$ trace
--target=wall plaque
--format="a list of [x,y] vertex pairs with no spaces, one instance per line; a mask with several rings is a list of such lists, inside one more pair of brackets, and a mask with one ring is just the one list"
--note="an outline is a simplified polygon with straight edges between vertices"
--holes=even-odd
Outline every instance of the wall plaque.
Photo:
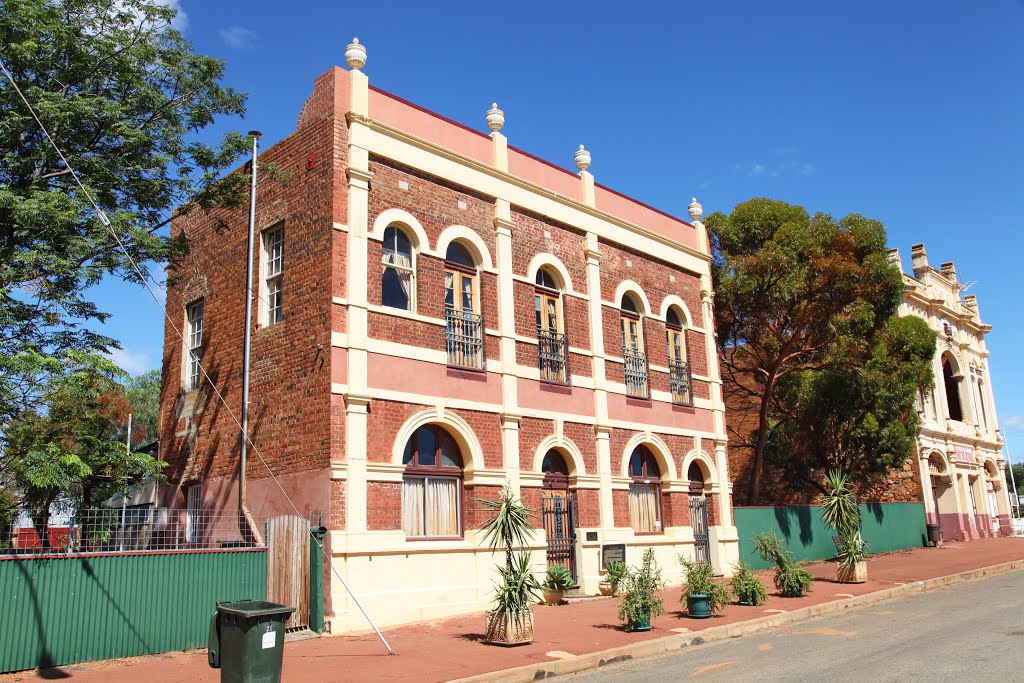
[[625,563],[625,554],[626,546],[623,542],[619,544],[606,544],[601,546],[602,569],[607,569],[607,565],[611,562],[620,562]]

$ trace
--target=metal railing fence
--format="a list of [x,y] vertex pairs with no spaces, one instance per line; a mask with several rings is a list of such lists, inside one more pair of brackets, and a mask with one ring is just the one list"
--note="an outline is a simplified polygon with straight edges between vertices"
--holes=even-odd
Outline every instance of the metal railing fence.
[[538,329],[538,362],[541,380],[563,384],[568,384],[567,346],[564,334],[552,330]]
[[629,349],[624,349],[624,377],[627,396],[645,398],[649,397],[648,367],[645,353],[641,351],[636,351]]
[[446,311],[446,339],[447,361],[449,365],[478,369],[483,369],[483,328],[481,315],[470,311],[461,311],[447,306]]
[[669,381],[673,404],[693,405],[691,376],[689,367],[687,362],[676,359],[669,359]]

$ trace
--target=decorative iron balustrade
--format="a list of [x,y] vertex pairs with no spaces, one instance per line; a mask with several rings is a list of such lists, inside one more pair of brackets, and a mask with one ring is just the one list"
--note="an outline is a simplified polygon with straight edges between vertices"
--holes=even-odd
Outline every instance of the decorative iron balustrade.
[[691,376],[689,366],[687,362],[676,359],[669,359],[669,381],[673,404],[693,405]]
[[446,311],[446,339],[447,361],[449,365],[478,369],[483,369],[483,328],[481,315],[470,311],[461,311],[448,307]]
[[624,377],[627,396],[645,398],[649,397],[648,367],[645,352],[624,349]]
[[568,370],[567,347],[564,334],[550,330],[538,329],[538,361],[541,380],[563,384],[568,384]]

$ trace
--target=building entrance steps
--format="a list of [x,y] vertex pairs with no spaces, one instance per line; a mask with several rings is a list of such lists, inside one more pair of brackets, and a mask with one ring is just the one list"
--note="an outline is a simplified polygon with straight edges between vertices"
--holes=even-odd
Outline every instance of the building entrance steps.
[[[699,642],[703,632],[727,637],[821,615],[858,601],[874,602],[932,585],[956,583],[981,576],[980,568],[999,567],[987,573],[1024,568],[1024,538],[1010,537],[949,544],[939,548],[922,548],[868,557],[869,581],[863,584],[835,584],[835,563],[821,561],[808,565],[816,579],[810,594],[798,599],[781,598],[774,589],[771,569],[757,572],[769,589],[768,603],[758,607],[728,605],[720,615],[704,620],[690,620],[681,614],[679,587],[664,590],[665,614],[654,620],[654,628],[648,633],[625,633],[616,616],[617,602],[614,598],[582,600],[555,607],[535,606],[535,641],[528,646],[504,648],[482,644],[484,616],[480,613],[389,628],[384,632],[398,656],[390,657],[372,632],[352,634],[288,643],[284,652],[283,681],[367,681],[371,680],[442,681],[474,677],[493,672],[488,680],[530,680],[540,669],[553,674],[599,665],[595,653],[612,650],[622,656],[641,657]],[[205,651],[70,666],[63,669],[76,680],[115,683],[144,680],[148,683],[217,681],[220,673],[207,667]],[[33,679],[40,674],[31,672],[0,677],[0,681]]]

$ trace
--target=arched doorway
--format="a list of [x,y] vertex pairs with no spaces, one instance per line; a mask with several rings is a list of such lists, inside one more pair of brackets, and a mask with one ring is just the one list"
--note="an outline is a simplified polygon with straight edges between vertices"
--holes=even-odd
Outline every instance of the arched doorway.
[[695,460],[688,466],[687,477],[689,481],[689,506],[691,525],[694,537],[695,562],[711,565],[709,525],[707,503],[707,498],[705,494],[705,475],[699,463]]
[[940,526],[940,541],[944,539],[959,539],[963,537],[959,527],[959,516],[955,488],[944,458],[937,452],[932,451],[928,457],[929,482],[934,514],[930,522]]
[[547,540],[546,560],[549,568],[554,565],[565,566],[571,573],[575,582],[577,579],[576,562],[575,501],[570,488],[568,465],[564,456],[557,449],[551,449],[546,452],[542,462],[543,481],[542,498],[542,518]]

